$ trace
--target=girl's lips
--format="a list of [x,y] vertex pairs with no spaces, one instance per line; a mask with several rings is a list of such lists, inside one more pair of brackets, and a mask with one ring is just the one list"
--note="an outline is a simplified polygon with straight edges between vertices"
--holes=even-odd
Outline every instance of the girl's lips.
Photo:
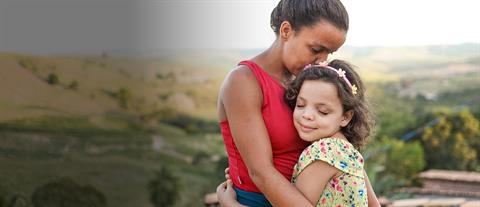
[[310,132],[316,129],[317,128],[310,127],[300,124],[299,124],[301,128],[302,131],[305,132]]

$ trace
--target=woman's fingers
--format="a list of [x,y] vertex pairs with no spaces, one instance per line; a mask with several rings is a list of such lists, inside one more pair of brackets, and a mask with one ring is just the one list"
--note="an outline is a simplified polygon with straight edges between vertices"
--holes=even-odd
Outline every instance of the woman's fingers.
[[226,184],[226,190],[228,191],[229,190],[233,190],[233,184],[231,180],[229,179],[227,179]]
[[227,167],[224,172],[225,172],[225,177],[227,180],[230,179],[229,170],[229,168]]
[[223,193],[226,189],[227,187],[227,181],[223,182],[219,185],[218,185],[216,190],[217,194]]

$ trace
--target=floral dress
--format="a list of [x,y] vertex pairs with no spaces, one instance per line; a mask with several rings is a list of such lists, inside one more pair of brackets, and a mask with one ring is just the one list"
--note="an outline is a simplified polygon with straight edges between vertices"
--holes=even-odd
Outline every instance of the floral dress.
[[349,142],[343,139],[335,138],[323,138],[313,143],[304,150],[301,155],[297,164],[295,165],[292,180],[295,184],[296,179],[305,168],[314,161],[323,161],[340,170],[343,174],[333,178],[327,183],[317,204],[317,206],[348,207],[368,206],[367,199],[367,194],[363,170],[363,157]]

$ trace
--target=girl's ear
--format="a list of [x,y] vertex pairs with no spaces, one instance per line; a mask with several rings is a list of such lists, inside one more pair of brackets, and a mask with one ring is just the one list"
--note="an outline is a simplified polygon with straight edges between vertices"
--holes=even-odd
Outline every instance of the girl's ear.
[[279,35],[282,40],[287,40],[292,34],[293,36],[293,29],[291,25],[288,21],[283,21],[280,26]]
[[351,120],[353,116],[354,112],[353,110],[348,110],[350,111],[345,112],[342,117],[342,119],[340,123],[340,126],[343,127],[347,126],[348,124]]

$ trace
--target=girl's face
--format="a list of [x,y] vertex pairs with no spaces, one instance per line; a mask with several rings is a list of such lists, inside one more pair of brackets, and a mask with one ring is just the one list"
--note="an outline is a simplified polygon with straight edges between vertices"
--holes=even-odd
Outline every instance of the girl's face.
[[283,63],[290,73],[297,75],[306,65],[321,62],[327,60],[328,55],[338,50],[345,41],[346,35],[346,31],[338,29],[338,28],[326,21],[319,21],[318,23],[310,27],[303,27],[298,31],[294,31],[290,24],[287,21],[282,23],[279,36],[283,40],[282,57]]
[[341,101],[338,96],[337,87],[330,83],[320,80],[307,80],[304,81],[297,98],[296,106],[293,113],[294,125],[300,136],[303,140],[312,142],[322,138],[331,137],[344,138],[340,131],[340,128],[347,125],[351,118],[352,112],[344,113]]

